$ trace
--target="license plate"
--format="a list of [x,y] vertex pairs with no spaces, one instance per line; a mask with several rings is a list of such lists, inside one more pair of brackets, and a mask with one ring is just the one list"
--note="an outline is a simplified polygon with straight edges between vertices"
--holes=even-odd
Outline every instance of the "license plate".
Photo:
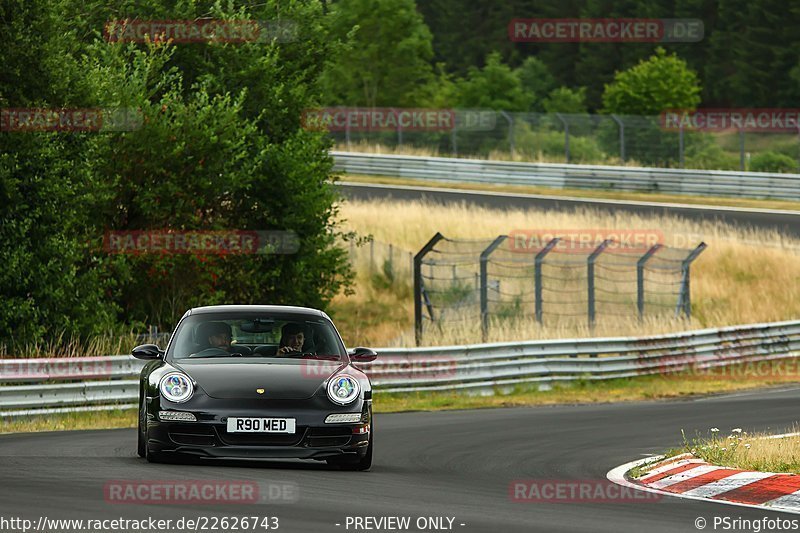
[[295,433],[296,423],[295,418],[232,418],[228,418],[227,425],[227,431],[230,433],[286,433],[291,434]]

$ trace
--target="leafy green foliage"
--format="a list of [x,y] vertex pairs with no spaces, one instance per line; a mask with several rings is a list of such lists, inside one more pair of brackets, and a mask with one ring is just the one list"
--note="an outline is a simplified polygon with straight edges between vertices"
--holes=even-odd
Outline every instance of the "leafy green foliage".
[[[2,6],[24,19],[1,52],[20,75],[19,80],[0,80],[0,104],[14,106],[128,107],[139,111],[141,127],[127,132],[58,133],[0,132],[0,257],[6,266],[0,274],[0,344],[29,344],[61,338],[69,340],[151,323],[168,330],[189,306],[219,303],[282,303],[323,307],[353,278],[344,251],[334,244],[344,236],[335,225],[337,196],[329,182],[333,163],[327,152],[331,142],[320,133],[301,128],[302,109],[316,106],[320,96],[319,73],[329,49],[319,3],[270,1],[245,10],[214,1],[180,2],[173,9],[154,1],[124,3],[113,10],[100,0],[33,1]],[[296,232],[300,243],[298,253],[213,256],[164,254],[112,255],[102,250],[103,234],[109,230],[279,230]],[[134,15],[141,19],[195,19],[209,15],[223,19],[294,20],[300,31],[295,42],[152,44],[108,43],[100,35],[104,22]],[[40,60],[29,76],[24,68],[26,43],[34,46]],[[47,27],[47,35],[39,41],[30,32]]]
[[485,66],[481,69],[471,68],[466,79],[461,81],[459,85],[459,103],[461,107],[470,108],[479,108],[509,111],[526,111],[531,104],[531,96],[524,91],[519,76],[510,67],[503,63],[498,53],[492,53],[487,57]]
[[586,113],[585,97],[586,93],[585,88],[581,88],[576,90],[572,90],[566,87],[560,87],[552,90],[543,103],[543,107],[546,112],[551,113],[562,113],[579,114]]
[[413,107],[418,105],[418,92],[434,79],[431,62],[433,56],[432,35],[417,10],[414,0],[342,0],[332,5],[331,26],[333,35],[343,44],[329,61],[323,75],[323,82],[327,103],[351,106],[390,106]]
[[543,101],[556,87],[556,81],[546,64],[540,58],[531,56],[525,59],[520,66],[515,71],[520,80],[523,89],[531,95],[532,102],[531,111],[544,111]]
[[749,170],[755,172],[772,172],[793,173],[798,171],[798,162],[794,159],[786,155],[772,151],[768,151],[753,156],[751,160]]
[[673,54],[669,56],[663,48],[659,48],[653,56],[628,70],[617,73],[613,83],[606,85],[603,95],[604,110],[609,113],[640,115],[657,115],[664,111],[671,109],[693,110],[700,102],[700,87],[696,73],[690,70],[685,62]]

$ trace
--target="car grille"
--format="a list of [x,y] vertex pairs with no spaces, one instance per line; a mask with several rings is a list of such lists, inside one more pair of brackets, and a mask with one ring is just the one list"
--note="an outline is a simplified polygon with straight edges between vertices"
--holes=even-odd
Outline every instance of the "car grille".
[[328,428],[312,428],[306,439],[306,446],[313,447],[343,446],[348,444],[352,436],[352,431],[350,427],[332,427]]
[[212,446],[216,445],[216,436],[212,428],[207,426],[179,425],[174,425],[169,432],[169,438],[177,444],[182,445]]
[[350,427],[314,427],[298,426],[296,434],[262,433],[228,433],[224,425],[218,426],[183,424],[174,424],[169,431],[169,438],[178,445],[211,446],[227,445],[236,446],[292,446],[317,447],[335,447],[348,445],[351,441],[352,431]]
[[228,433],[226,429],[218,428],[219,437],[223,444],[227,445],[242,446],[296,446],[301,442],[305,435],[307,427],[297,426],[295,434],[269,433]]

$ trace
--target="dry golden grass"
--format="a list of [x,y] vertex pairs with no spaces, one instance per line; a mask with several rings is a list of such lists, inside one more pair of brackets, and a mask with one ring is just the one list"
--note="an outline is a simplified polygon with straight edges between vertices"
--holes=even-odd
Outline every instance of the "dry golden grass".
[[[491,330],[491,341],[576,337],[656,334],[698,328],[794,319],[800,316],[800,263],[797,252],[800,248],[800,241],[775,232],[738,228],[710,222],[696,222],[670,216],[643,216],[632,214],[614,214],[588,209],[556,211],[524,210],[495,210],[462,204],[444,206],[433,203],[383,200],[370,202],[348,201],[342,205],[341,216],[345,227],[405,250],[416,251],[438,231],[453,239],[488,239],[520,229],[577,230],[581,229],[652,230],[663,232],[665,244],[685,248],[693,248],[702,240],[710,246],[692,265],[692,291],[693,317],[691,322],[678,319],[651,319],[641,323],[633,317],[628,320],[604,320],[602,316],[593,330],[581,324],[571,327],[541,327],[532,320],[495,325]],[[412,308],[408,293],[398,294],[398,288],[377,289],[363,272],[364,266],[362,261],[355,266],[360,273],[355,295],[338,297],[333,308],[343,309],[368,308],[377,303],[376,309],[391,309],[392,315],[374,331],[366,321],[359,333],[367,335],[372,345],[409,345],[413,341]],[[459,330],[448,330],[425,339],[430,344],[460,344],[480,341],[480,333],[473,323]],[[350,327],[346,327],[346,337],[356,332]],[[405,278],[410,286],[410,276],[406,271]]]
[[[351,142],[349,146],[345,143],[340,143],[334,146],[334,151],[345,151],[374,154],[395,155],[404,155],[424,157],[451,157],[452,155],[449,151],[442,153],[434,147],[420,147],[408,145],[389,145],[378,144],[362,141],[357,142]],[[492,150],[484,157],[472,154],[458,156],[471,159],[483,159],[501,161],[547,163],[564,164],[564,158],[563,154],[552,156],[541,151],[529,152],[517,151],[513,154],[505,150]],[[611,156],[595,163],[606,165],[640,167],[641,163],[632,159],[622,160],[617,157]]]
[[[715,465],[757,471],[783,473],[800,473],[800,435],[792,434],[777,438],[767,433],[757,433],[749,434],[740,428],[732,428],[727,435],[716,428],[709,428],[709,437],[698,437],[690,442],[685,439],[683,447],[669,452],[670,456],[688,452]],[[797,433],[799,429],[796,424],[790,433]]]

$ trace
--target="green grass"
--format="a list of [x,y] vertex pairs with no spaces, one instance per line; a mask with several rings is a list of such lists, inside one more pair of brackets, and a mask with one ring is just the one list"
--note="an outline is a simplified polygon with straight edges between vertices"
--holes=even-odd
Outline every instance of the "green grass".
[[[670,457],[685,453],[689,453],[711,464],[725,467],[764,472],[787,473],[800,474],[800,436],[789,436],[777,439],[766,433],[749,433],[739,428],[731,428],[723,431],[718,428],[709,428],[705,435],[698,434],[690,440],[683,434],[683,446],[668,450],[665,456]],[[797,432],[798,428],[796,424],[791,433]]]

